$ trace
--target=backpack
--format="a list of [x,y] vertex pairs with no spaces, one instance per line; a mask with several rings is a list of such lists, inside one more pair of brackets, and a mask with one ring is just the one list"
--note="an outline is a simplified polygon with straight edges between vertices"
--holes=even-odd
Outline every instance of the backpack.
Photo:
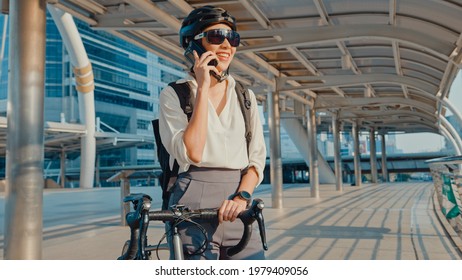
[[[158,176],[160,185],[162,190],[162,210],[167,210],[171,192],[171,189],[176,178],[178,176],[179,166],[175,159],[173,169],[170,169],[170,156],[161,141],[159,130],[159,120],[155,118],[152,122],[154,135],[157,148],[157,154],[161,169],[160,175]],[[239,104],[244,118],[245,128],[245,136],[247,147],[247,152],[249,155],[249,146],[252,136],[250,126],[251,102],[248,90],[243,86],[240,82],[236,81],[235,91],[238,97]],[[187,116],[188,123],[192,115],[193,109],[191,101],[191,89],[188,82],[180,83],[173,82],[169,84],[175,91],[179,99],[181,108]]]

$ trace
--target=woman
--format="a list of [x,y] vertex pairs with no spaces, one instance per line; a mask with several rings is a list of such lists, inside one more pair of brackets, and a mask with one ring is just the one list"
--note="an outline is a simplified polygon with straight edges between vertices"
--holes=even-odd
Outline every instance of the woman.
[[[160,107],[159,126],[162,141],[167,150],[178,162],[180,175],[175,183],[169,205],[181,204],[193,209],[219,207],[219,218],[217,222],[200,222],[208,237],[205,251],[200,249],[205,237],[198,226],[188,223],[181,223],[180,232],[186,259],[227,259],[226,249],[236,244],[241,238],[243,227],[242,222],[237,218],[238,214],[245,209],[255,188],[262,182],[266,156],[266,150],[255,95],[249,90],[251,98],[251,126],[252,138],[247,149],[244,120],[235,91],[235,79],[227,72],[239,44],[239,35],[236,31],[235,19],[222,9],[211,6],[204,6],[193,11],[184,19],[180,33],[180,42],[185,50],[185,56],[192,62],[191,73],[186,79],[181,79],[176,83],[189,82],[194,99],[192,116],[189,121],[181,108],[177,95],[171,87],[165,88],[160,95]],[[251,240],[245,250],[233,257],[233,259],[265,259],[258,233],[255,229]]]

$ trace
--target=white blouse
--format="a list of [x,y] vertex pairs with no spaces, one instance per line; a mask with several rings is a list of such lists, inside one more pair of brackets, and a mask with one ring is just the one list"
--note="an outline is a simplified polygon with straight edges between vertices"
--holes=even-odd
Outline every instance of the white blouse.
[[[159,99],[160,108],[159,119],[159,128],[162,142],[170,155],[170,165],[172,169],[175,157],[179,165],[179,173],[187,171],[191,164],[200,167],[208,167],[238,169],[254,166],[259,176],[259,185],[263,179],[263,172],[266,160],[266,150],[262,127],[257,106],[255,94],[249,89],[251,101],[251,124],[252,138],[249,147],[249,157],[247,153],[247,146],[245,138],[245,126],[244,119],[235,90],[235,80],[230,75],[227,79],[228,83],[226,94],[226,104],[219,116],[210,100],[208,108],[208,129],[205,146],[201,163],[195,163],[188,157],[183,139],[183,135],[188,123],[187,117],[181,108],[179,100],[172,87],[166,87],[161,93]],[[189,82],[194,96],[196,96],[197,84],[194,77],[190,76],[185,79],[179,79],[177,83]]]

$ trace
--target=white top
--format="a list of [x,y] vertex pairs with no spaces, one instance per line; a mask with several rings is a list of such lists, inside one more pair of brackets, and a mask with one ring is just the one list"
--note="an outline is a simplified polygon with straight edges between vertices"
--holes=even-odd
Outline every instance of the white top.
[[[247,149],[245,137],[245,126],[244,119],[235,90],[235,80],[230,75],[227,79],[228,83],[226,94],[226,103],[219,117],[210,101],[208,108],[208,129],[205,146],[201,163],[195,163],[188,157],[183,139],[184,132],[188,124],[187,116],[181,108],[178,97],[173,88],[169,86],[162,91],[159,98],[160,109],[159,120],[159,130],[163,144],[170,155],[170,165],[172,169],[175,157],[179,165],[179,173],[187,171],[191,164],[200,167],[207,167],[237,169],[243,169],[254,165],[259,177],[258,185],[263,179],[263,172],[266,160],[266,150],[262,127],[259,116],[255,94],[249,89],[251,101],[251,124],[252,138],[249,147],[249,157],[247,153]],[[177,83],[189,82],[195,99],[197,88],[197,83],[191,75],[186,78],[178,80]]]

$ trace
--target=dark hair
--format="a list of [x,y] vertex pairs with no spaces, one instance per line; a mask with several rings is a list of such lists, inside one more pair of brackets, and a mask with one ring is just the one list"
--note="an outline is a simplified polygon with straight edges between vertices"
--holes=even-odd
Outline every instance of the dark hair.
[[198,34],[203,30],[209,26],[216,24],[221,23],[227,24],[232,30],[236,31],[236,22],[234,17],[232,16],[224,9],[208,5],[196,9],[191,12],[183,21],[179,34],[180,38],[180,44],[185,50],[188,46],[190,41],[192,41],[194,36]]

